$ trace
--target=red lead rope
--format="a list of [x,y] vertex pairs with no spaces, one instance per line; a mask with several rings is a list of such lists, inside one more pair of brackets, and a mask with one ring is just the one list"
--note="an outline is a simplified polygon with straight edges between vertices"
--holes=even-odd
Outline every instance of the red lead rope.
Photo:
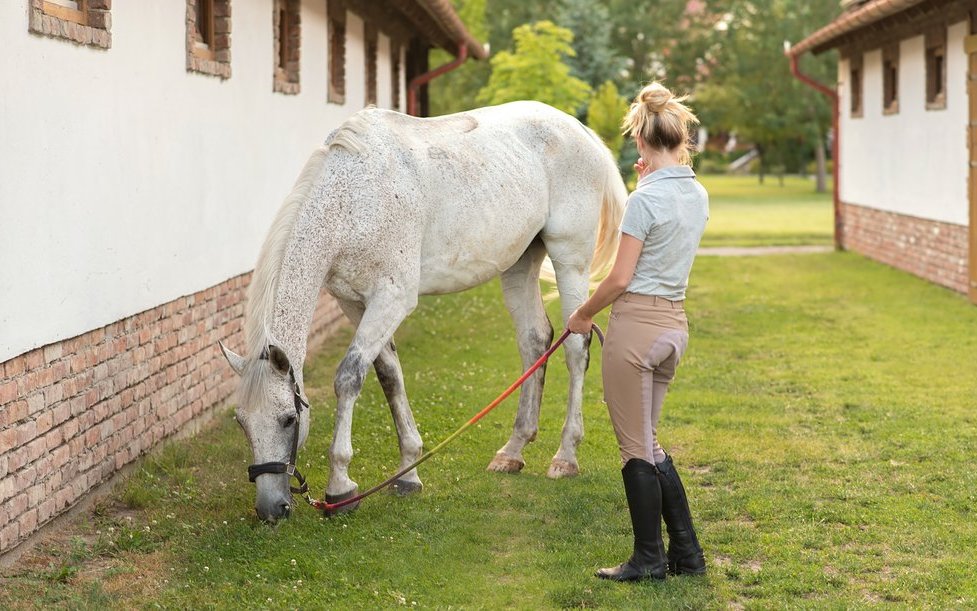
[[[357,503],[363,499],[388,486],[435,454],[490,412],[522,385],[536,370],[540,368],[569,336],[571,331],[565,330],[546,352],[514,382],[494,400],[476,414],[456,431],[432,449],[424,454],[414,462],[396,473],[386,480],[362,493],[335,503],[329,503],[323,500],[313,499],[305,492],[305,499],[312,506],[329,514],[334,513],[340,508]],[[602,345],[604,341],[604,337],[599,327],[595,323],[592,327]]]

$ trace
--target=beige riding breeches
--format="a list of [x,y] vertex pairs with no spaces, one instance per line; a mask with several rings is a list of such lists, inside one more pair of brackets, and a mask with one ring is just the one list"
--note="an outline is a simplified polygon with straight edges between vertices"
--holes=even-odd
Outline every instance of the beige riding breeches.
[[670,301],[661,297],[624,293],[613,304],[602,354],[602,371],[604,396],[617,438],[623,464],[633,458],[640,458],[652,464],[661,463],[666,455],[657,441],[657,428],[665,396],[676,369],[688,343],[688,324],[682,301]]

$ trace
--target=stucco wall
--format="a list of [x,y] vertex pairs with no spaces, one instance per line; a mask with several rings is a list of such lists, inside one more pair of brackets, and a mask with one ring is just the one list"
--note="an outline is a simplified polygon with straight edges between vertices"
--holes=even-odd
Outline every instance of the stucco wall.
[[840,119],[841,140],[840,195],[843,202],[894,213],[954,224],[968,225],[967,177],[968,173],[967,126],[967,69],[963,46],[968,24],[961,22],[951,26],[947,33],[947,107],[942,110],[926,110],[924,37],[920,35],[900,42],[899,67],[899,110],[896,114],[882,115],[882,57],[879,49],[865,53],[863,61],[863,118],[852,118],[850,110],[849,61],[843,60],[839,63]]
[[[77,335],[215,285],[251,270],[270,221],[313,148],[344,119],[364,105],[363,21],[350,13],[347,24],[346,105],[325,103],[328,53],[325,1],[302,1],[301,94],[290,96],[272,92],[273,56],[272,0],[235,1],[232,6],[232,75],[229,81],[185,71],[185,2],[114,2],[112,10],[112,48],[105,51],[28,33],[28,1],[0,2],[1,75],[0,102],[0,362],[39,346]],[[381,36],[378,66],[379,106],[390,106],[389,42]]]

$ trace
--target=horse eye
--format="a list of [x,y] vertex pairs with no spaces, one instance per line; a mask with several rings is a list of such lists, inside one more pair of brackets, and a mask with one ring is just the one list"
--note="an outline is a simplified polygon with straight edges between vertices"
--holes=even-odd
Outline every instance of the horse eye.
[[288,428],[295,424],[296,420],[296,416],[292,415],[289,416],[283,420],[282,424],[283,428]]

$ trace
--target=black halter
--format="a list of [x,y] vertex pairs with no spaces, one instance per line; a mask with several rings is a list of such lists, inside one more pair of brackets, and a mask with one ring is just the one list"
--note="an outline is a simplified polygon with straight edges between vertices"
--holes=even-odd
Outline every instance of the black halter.
[[[302,398],[301,391],[295,377],[293,369],[290,365],[288,373],[292,384],[296,418],[293,428],[293,434],[289,463],[275,462],[270,462],[259,464],[253,464],[248,467],[249,482],[254,482],[259,475],[270,473],[275,474],[287,473],[290,477],[295,477],[299,484],[298,488],[290,485],[291,493],[304,494],[308,491],[308,486],[304,478],[295,466],[298,447],[301,412],[303,407],[308,408],[309,404]],[[259,356],[259,360],[269,360],[269,352],[267,348]]]

